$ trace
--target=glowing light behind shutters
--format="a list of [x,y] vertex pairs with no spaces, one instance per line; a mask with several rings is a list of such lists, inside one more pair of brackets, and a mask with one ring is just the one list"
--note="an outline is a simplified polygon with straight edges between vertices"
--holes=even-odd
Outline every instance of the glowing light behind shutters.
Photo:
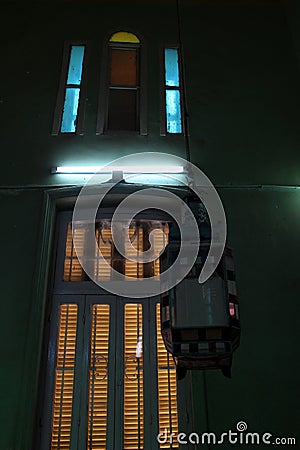
[[[153,236],[154,254],[157,258],[152,263],[152,274],[156,276],[160,275],[160,262],[159,255],[161,250],[168,242],[168,225],[163,225],[156,223],[151,226],[151,220],[147,224],[141,225],[133,222],[129,230],[129,237],[133,246],[136,250],[132,249],[129,245],[125,245],[125,254],[129,257],[137,257],[138,251],[143,252],[145,233],[144,227],[147,226],[147,234],[154,230]],[[111,280],[111,267],[107,267],[113,265],[113,250],[112,235],[109,222],[104,224],[100,222],[96,226],[95,236],[98,248],[95,245],[94,256],[89,261],[93,268],[94,276],[96,280],[108,281]],[[72,236],[71,222],[68,226],[66,243],[63,278],[64,282],[78,282],[88,279],[83,271],[75,251]],[[144,278],[144,264],[124,258],[125,259],[124,272],[129,281],[134,281],[135,278]],[[84,256],[86,252],[85,235],[86,231],[83,227],[75,230],[76,249],[79,251],[80,256]],[[154,232],[158,229],[164,231],[165,239],[161,233]],[[106,262],[107,264],[99,257],[99,249]]]
[[164,235],[161,233],[154,233],[154,253],[156,257],[158,258],[153,261],[153,275],[156,276],[160,275],[160,260],[159,256],[161,251],[168,243],[168,238],[169,230],[168,226],[164,226],[163,228],[158,228],[163,231]]
[[[129,229],[129,237],[131,241],[132,245],[136,250],[132,249],[128,244],[125,247],[126,256],[131,257],[135,257],[137,260],[138,251],[143,252],[143,231],[142,227],[138,226],[133,227]],[[125,276],[129,277],[128,281],[132,280],[135,278],[143,278],[143,264],[138,262],[132,261],[125,259]]]
[[75,304],[62,304],[60,307],[60,312],[58,332],[57,349],[55,372],[54,398],[53,402],[52,423],[51,450],[66,449],[70,448],[72,413],[74,380],[75,360],[77,325],[78,306]]
[[[143,339],[142,304],[125,304],[124,317],[124,399],[123,421],[124,439],[123,450],[144,450],[144,393],[143,370]],[[91,311],[89,357],[88,390],[87,450],[106,450],[108,399],[108,377],[107,368],[109,353],[110,313],[110,306],[106,304],[94,304]],[[70,449],[71,434],[77,325],[78,306],[74,304],[62,304],[60,308],[54,390],[52,422],[51,450]],[[157,347],[158,405],[158,418],[159,434],[168,429],[168,437],[172,433],[178,434],[176,370],[172,357],[166,352],[160,332],[160,308],[158,303],[156,307]],[[179,448],[175,440],[170,448]],[[160,444],[160,448],[169,448],[167,444]]]
[[[76,254],[74,247],[72,235],[72,231],[71,223],[68,224],[67,234],[64,267],[64,272],[63,281],[83,281],[83,271],[79,261]],[[75,236],[77,252],[78,250],[82,256],[83,255],[85,244],[85,228],[75,229]]]
[[92,308],[91,333],[90,344],[89,371],[88,409],[87,450],[106,450],[107,418],[108,381],[108,374],[107,367],[108,363],[109,345],[110,306],[105,304],[94,304]]
[[124,437],[123,450],[142,450],[144,447],[144,417],[143,364],[143,350],[141,351],[139,359],[136,355],[137,351],[138,338],[142,339],[142,304],[125,304],[124,327],[124,417]]
[[[159,433],[163,433],[166,428],[168,431],[168,438],[172,432],[178,434],[178,422],[177,399],[177,392],[176,369],[172,356],[166,351],[161,334],[160,317],[160,305],[156,304],[156,311],[157,337],[157,363],[158,385],[158,401],[159,423]],[[175,438],[172,444],[169,443],[169,439],[167,439],[167,444],[160,444],[160,448],[178,448],[179,446],[178,442]]]
[[[95,256],[94,273],[96,280],[111,280],[111,267],[106,266],[108,265],[111,266],[112,248],[112,236],[111,229],[106,227],[101,227],[96,229],[96,240],[98,244],[98,248],[95,248]],[[105,264],[102,259],[99,258],[99,249],[107,264]]]

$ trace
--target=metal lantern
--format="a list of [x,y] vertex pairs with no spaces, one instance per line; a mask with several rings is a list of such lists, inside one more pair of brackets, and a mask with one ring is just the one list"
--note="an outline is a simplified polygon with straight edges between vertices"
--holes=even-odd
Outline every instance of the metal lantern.
[[[209,226],[203,222],[198,224],[201,237],[201,242],[197,260],[193,268],[185,279],[170,290],[161,295],[161,330],[166,349],[172,354],[176,362],[178,379],[183,378],[187,369],[221,369],[225,376],[231,377],[232,354],[239,345],[240,339],[240,327],[238,303],[234,268],[232,251],[229,247],[225,247],[222,257],[213,275],[204,284],[199,284],[198,277],[209,250],[210,241]],[[172,239],[172,233],[170,233],[169,245],[166,249],[162,265],[166,267],[175,259],[178,248],[176,237]]]

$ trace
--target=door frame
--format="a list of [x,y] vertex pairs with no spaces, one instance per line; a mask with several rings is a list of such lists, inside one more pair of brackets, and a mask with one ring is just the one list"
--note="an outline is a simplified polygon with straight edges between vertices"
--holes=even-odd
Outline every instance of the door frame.
[[[28,411],[28,405],[35,403],[34,414],[27,415],[27,428],[22,417],[17,426],[18,434],[16,450],[22,450],[26,448],[40,449],[42,432],[41,423],[41,414],[42,408],[45,389],[46,368],[45,359],[45,353],[49,340],[49,320],[51,308],[51,299],[53,294],[54,274],[54,269],[56,257],[55,252],[57,236],[57,215],[62,212],[71,213],[81,189],[80,187],[68,187],[45,190],[41,212],[41,225],[38,240],[39,244],[31,308],[32,312],[28,326],[28,334],[32,337],[32,341],[26,343],[24,359],[25,363],[23,370],[31,376],[35,390],[33,396],[31,386],[24,385],[20,397],[20,404],[23,411]],[[187,377],[178,383],[178,401],[184,406],[184,410],[179,416],[179,431],[193,432],[192,374],[188,373]],[[108,292],[100,293],[98,287],[87,293],[85,288],[86,295],[95,294],[102,295]],[[184,445],[184,449],[193,449],[195,445]],[[156,436],[151,436],[151,440],[156,442]],[[70,291],[68,295],[74,295]],[[32,431],[27,433],[28,429]]]

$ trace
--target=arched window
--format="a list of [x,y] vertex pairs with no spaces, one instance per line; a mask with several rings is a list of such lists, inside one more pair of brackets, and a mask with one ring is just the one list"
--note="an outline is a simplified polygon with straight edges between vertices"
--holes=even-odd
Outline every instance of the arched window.
[[136,132],[142,134],[147,134],[145,116],[146,108],[144,88],[144,54],[145,50],[139,37],[132,33],[125,31],[118,31],[109,37],[104,56],[108,63],[104,68],[102,73],[103,84],[101,88],[99,107],[99,114],[97,130],[98,134],[105,132],[119,131]]

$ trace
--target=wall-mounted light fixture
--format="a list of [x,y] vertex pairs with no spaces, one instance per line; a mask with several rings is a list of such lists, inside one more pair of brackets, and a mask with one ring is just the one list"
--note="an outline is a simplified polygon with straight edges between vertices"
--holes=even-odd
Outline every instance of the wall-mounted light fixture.
[[146,166],[147,165],[143,166],[59,166],[51,168],[51,174],[94,174],[98,172],[98,171],[102,174],[107,174],[119,171],[128,174],[178,174],[186,172],[184,166],[165,165],[167,166],[150,166],[152,165]]

